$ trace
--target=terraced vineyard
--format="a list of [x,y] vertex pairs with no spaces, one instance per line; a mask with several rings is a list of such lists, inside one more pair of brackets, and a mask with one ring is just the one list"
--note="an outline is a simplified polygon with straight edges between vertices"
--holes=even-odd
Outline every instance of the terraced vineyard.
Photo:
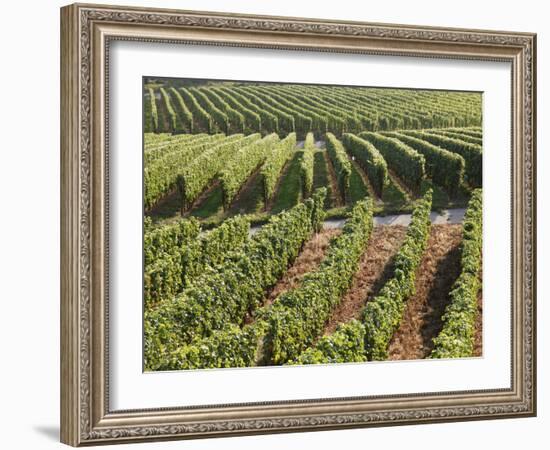
[[[282,84],[184,81],[148,80],[144,88],[144,209],[146,214],[144,239],[145,365],[147,370],[235,367],[471,356],[481,353],[481,203],[482,161],[481,96],[474,93]],[[430,218],[437,211],[468,207],[462,225],[432,225]],[[380,225],[380,215],[411,213],[407,225]]]

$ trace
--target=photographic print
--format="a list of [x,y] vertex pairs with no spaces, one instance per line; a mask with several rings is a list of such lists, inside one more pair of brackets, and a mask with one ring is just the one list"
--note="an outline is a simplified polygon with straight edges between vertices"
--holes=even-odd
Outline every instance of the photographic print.
[[349,86],[145,77],[143,81],[143,241],[144,371],[152,371],[367,362],[374,361],[478,357],[482,355],[482,93],[473,92]]

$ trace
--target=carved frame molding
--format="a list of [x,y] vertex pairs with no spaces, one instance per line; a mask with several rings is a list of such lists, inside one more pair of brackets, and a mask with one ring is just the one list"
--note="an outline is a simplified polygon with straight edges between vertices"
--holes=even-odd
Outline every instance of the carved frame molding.
[[[73,446],[134,441],[318,430],[336,428],[530,416],[536,414],[535,263],[536,235],[535,136],[536,36],[532,34],[319,20],[74,4],[61,9],[62,100],[61,178],[62,188],[61,370],[62,374],[61,437],[64,442]],[[110,411],[108,405],[108,304],[106,290],[108,284],[106,228],[108,224],[107,168],[108,160],[108,112],[105,106],[107,99],[109,43],[116,39],[266,48],[505,61],[512,62],[512,142],[513,171],[512,176],[512,297],[513,337],[511,369],[513,382],[511,389],[477,392],[428,393],[399,396],[263,403],[170,410]]]

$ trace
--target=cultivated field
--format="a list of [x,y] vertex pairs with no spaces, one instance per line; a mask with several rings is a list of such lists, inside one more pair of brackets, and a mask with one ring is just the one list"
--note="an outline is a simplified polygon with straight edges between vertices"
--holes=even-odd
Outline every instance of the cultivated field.
[[[481,96],[474,93],[301,85],[168,80],[147,80],[144,87],[144,235],[145,369],[156,370],[371,361],[376,360],[479,356],[481,352],[481,211],[482,157]],[[467,208],[462,224],[431,224],[433,212],[454,208]],[[374,225],[373,216],[412,212],[409,225]],[[329,218],[344,219],[341,227],[329,228],[325,222]]]

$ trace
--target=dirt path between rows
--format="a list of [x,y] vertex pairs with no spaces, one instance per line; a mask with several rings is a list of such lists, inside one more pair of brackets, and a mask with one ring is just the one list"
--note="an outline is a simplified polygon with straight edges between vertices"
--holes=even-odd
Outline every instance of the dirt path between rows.
[[376,295],[385,282],[391,275],[393,257],[404,239],[406,232],[406,227],[400,226],[381,226],[374,228],[366,250],[361,258],[358,269],[353,279],[351,287],[343,297],[331,316],[324,329],[324,335],[334,332],[339,324],[346,322],[354,318],[359,318],[366,302]]
[[[478,311],[475,324],[474,345],[474,349],[473,356],[477,357],[481,357],[483,353],[482,349],[483,321],[483,308],[482,293],[482,289],[478,292],[477,301]],[[480,279],[483,281],[482,270],[480,274]]]
[[292,265],[271,291],[265,301],[266,305],[273,303],[278,296],[283,293],[298,286],[303,276],[307,273],[316,269],[324,257],[329,246],[331,239],[340,234],[342,230],[332,229],[324,229],[312,237],[306,244]]
[[450,289],[460,272],[460,244],[462,237],[462,225],[432,225],[427,248],[417,273],[416,286],[416,293],[407,302],[401,325],[394,335],[390,343],[388,351],[390,360],[409,360],[426,358],[433,349],[432,338],[438,335],[442,327],[441,317],[448,303],[448,296]]

